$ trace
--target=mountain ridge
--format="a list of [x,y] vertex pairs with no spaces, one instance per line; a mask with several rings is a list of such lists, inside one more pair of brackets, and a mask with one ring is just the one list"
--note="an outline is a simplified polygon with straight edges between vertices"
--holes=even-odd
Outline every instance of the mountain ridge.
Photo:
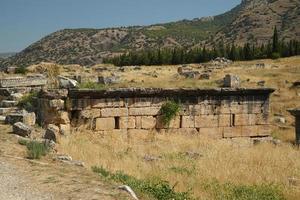
[[182,20],[175,22],[161,23],[145,26],[140,26],[122,27],[98,29],[65,29],[57,31],[32,44],[21,52],[6,60],[3,65],[8,65],[25,66],[42,62],[53,62],[61,64],[69,64],[92,65],[102,62],[103,58],[119,55],[124,52],[158,48],[171,48],[178,47],[191,48],[205,45],[210,46],[221,42],[242,45],[247,42],[256,43],[267,43],[270,39],[272,35],[274,27],[277,26],[281,37],[286,40],[295,39],[300,39],[300,6],[298,0],[242,0],[241,4],[238,5],[229,11],[219,15],[189,20]]

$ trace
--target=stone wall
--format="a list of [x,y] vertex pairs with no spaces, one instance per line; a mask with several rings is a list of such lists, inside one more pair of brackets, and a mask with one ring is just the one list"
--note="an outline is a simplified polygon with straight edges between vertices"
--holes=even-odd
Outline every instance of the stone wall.
[[[124,132],[128,131],[146,133],[152,131],[164,133],[165,132],[201,134],[214,138],[257,137],[270,136],[269,121],[269,95],[274,91],[271,89],[216,89],[210,90],[168,89],[118,89],[116,90],[97,91],[93,90],[70,90],[64,104],[65,108],[51,113],[48,109],[46,112],[54,115],[52,118],[50,115],[42,121],[47,124],[52,123],[59,125],[62,121],[62,112],[69,117],[73,127],[80,126],[84,126],[89,129],[99,132],[114,132],[112,131]],[[168,127],[162,123],[160,110],[162,105],[169,100],[173,100],[180,103],[181,109],[177,116],[173,119]],[[49,105],[49,98],[41,97],[41,101]],[[45,110],[45,104],[41,110]]]
[[36,76],[34,77],[12,77],[8,78],[0,79],[0,87],[3,88],[7,88],[24,87],[30,87],[39,86],[43,86],[47,84],[47,80],[45,77],[41,76]]

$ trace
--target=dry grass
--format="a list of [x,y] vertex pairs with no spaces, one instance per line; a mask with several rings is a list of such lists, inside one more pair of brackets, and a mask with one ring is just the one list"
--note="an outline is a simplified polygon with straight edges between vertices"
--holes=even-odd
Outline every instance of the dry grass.
[[[70,155],[76,159],[85,161],[88,166],[102,166],[111,171],[121,170],[130,175],[140,178],[159,177],[170,182],[172,185],[178,183],[175,188],[179,191],[185,191],[191,188],[194,197],[198,197],[210,199],[209,195],[205,189],[203,189],[203,184],[215,180],[222,183],[245,184],[249,185],[270,183],[278,185],[283,188],[284,193],[287,199],[295,199],[300,196],[300,189],[291,187],[288,182],[288,178],[293,177],[300,178],[300,152],[294,147],[289,144],[283,144],[279,146],[275,146],[271,144],[261,144],[254,147],[240,146],[233,145],[229,142],[224,140],[214,141],[195,135],[177,135],[173,134],[161,135],[153,135],[155,134],[143,135],[113,134],[101,135],[89,132],[77,133],[68,138],[62,139],[59,151]],[[199,157],[195,159],[188,156],[185,152],[194,152],[199,153]],[[146,154],[159,159],[155,161],[145,161]]]

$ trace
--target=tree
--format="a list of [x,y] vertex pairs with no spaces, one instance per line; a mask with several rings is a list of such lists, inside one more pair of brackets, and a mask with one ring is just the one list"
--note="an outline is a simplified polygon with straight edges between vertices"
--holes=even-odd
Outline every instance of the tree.
[[273,36],[272,51],[272,53],[279,53],[279,41],[277,28],[275,25]]

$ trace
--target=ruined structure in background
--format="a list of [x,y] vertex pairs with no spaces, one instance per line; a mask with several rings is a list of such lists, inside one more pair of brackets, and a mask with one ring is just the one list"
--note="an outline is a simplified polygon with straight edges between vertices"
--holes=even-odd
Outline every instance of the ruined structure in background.
[[289,111],[295,118],[295,127],[296,131],[295,129],[296,135],[296,144],[299,145],[300,145],[300,108],[296,108],[298,109],[289,110]]
[[[120,133],[126,132],[139,134],[152,132],[188,133],[204,135],[214,138],[259,137],[266,137],[270,136],[269,118],[269,96],[275,90],[266,88],[260,89],[249,89],[222,88],[205,90],[199,89],[121,89],[97,91],[98,90],[54,90],[41,92],[39,99],[39,107],[38,120],[43,125],[53,124],[60,128],[61,133],[68,133],[73,127],[82,127],[103,133],[111,133],[115,132]],[[181,109],[177,116],[170,122],[169,126],[163,125],[160,111],[162,105],[169,100],[179,102]]]

